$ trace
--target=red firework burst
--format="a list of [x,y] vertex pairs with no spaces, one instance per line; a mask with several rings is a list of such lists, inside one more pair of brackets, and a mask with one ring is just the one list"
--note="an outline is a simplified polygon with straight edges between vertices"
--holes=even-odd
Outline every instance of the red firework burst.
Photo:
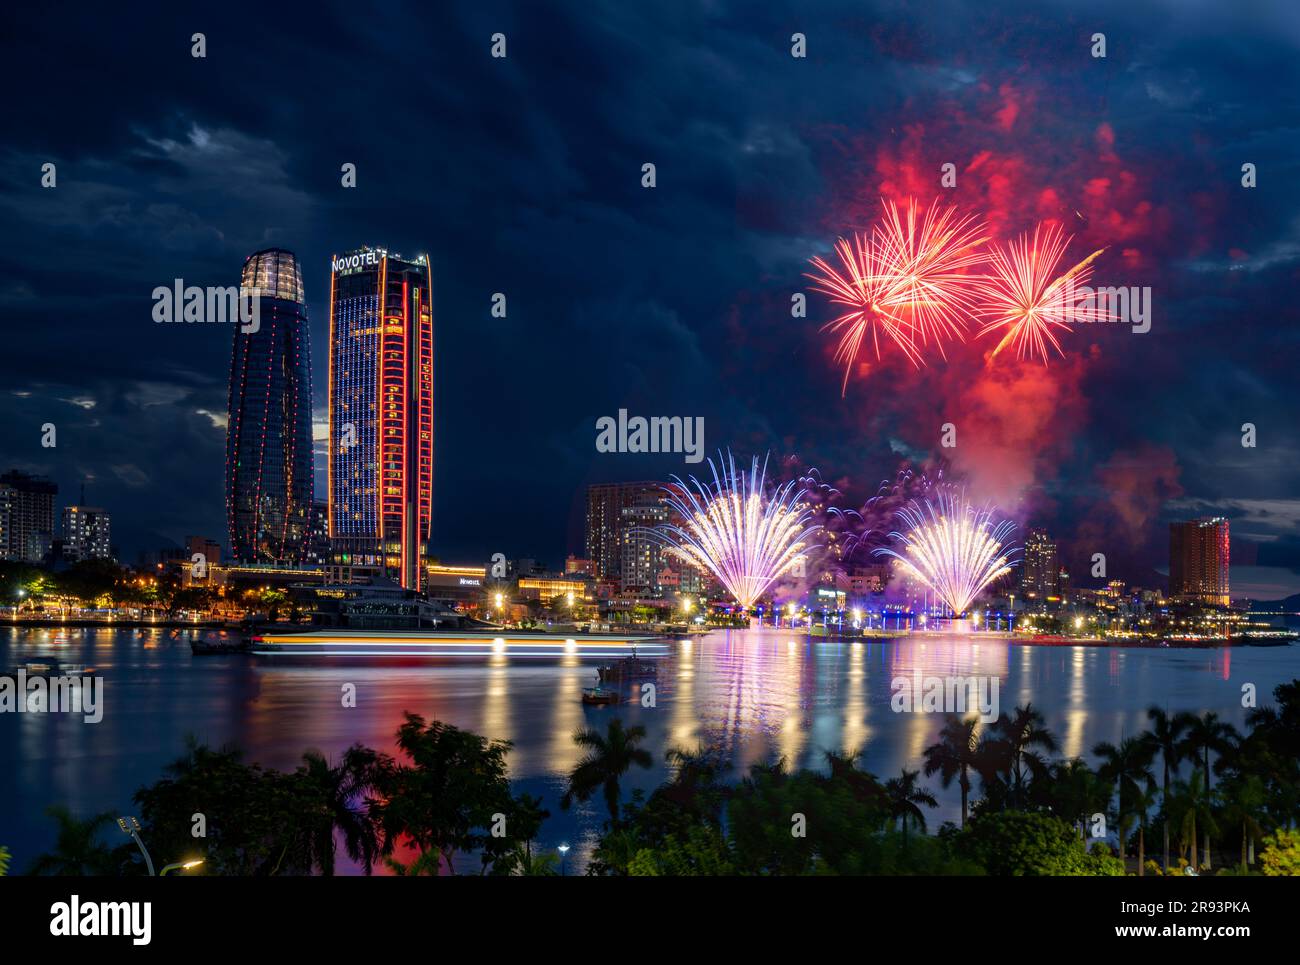
[[846,390],[848,378],[869,331],[877,359],[881,358],[880,345],[881,334],[898,345],[917,368],[922,364],[921,356],[914,346],[910,323],[906,317],[901,285],[895,263],[880,258],[880,246],[863,236],[854,235],[853,240],[839,239],[835,246],[843,270],[837,270],[817,256],[810,262],[822,275],[806,275],[817,283],[813,288],[828,295],[832,303],[847,306],[850,310],[823,326],[822,330],[841,333],[834,359],[845,366],[842,394]]
[[1112,316],[1098,307],[1091,290],[1083,288],[1091,277],[1091,265],[1105,249],[1099,249],[1062,274],[1057,274],[1059,264],[1071,239],[1064,237],[1059,225],[1042,226],[1035,227],[1032,240],[1027,233],[1003,247],[994,246],[989,253],[990,272],[980,289],[980,304],[977,313],[982,323],[979,335],[1003,329],[1002,337],[990,356],[990,361],[1009,345],[1014,345],[1018,359],[1040,357],[1046,365],[1050,347],[1063,356],[1057,330],[1067,331],[1072,324],[1110,320]]
[[959,217],[955,209],[934,204],[921,215],[914,200],[909,200],[904,214],[891,201],[882,202],[886,213],[869,237],[854,235],[852,241],[840,238],[834,247],[841,266],[837,269],[818,256],[810,261],[820,274],[808,274],[816,290],[828,295],[832,302],[850,309],[824,326],[822,330],[840,333],[834,360],[845,366],[842,394],[868,334],[878,360],[881,356],[881,336],[897,345],[918,369],[925,363],[920,350],[932,342],[945,359],[944,342],[948,339],[965,340],[966,316],[971,313],[979,278],[966,271],[984,260],[979,248],[987,239],[981,235],[982,227],[971,217]]

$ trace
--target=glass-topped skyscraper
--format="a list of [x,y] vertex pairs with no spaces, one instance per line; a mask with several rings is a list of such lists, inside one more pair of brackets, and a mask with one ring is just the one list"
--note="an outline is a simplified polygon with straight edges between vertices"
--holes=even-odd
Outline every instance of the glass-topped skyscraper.
[[427,256],[408,259],[382,249],[365,247],[333,258],[331,280],[329,434],[329,526],[334,563],[384,574],[408,589],[421,589],[431,521],[433,449],[433,320],[430,271]]
[[302,561],[306,554],[314,487],[311,411],[312,401],[309,334],[302,279],[295,255],[283,249],[269,249],[249,255],[242,272],[241,287],[260,292],[258,326],[236,325],[231,365],[226,480],[228,530],[232,554],[238,561],[265,563]]

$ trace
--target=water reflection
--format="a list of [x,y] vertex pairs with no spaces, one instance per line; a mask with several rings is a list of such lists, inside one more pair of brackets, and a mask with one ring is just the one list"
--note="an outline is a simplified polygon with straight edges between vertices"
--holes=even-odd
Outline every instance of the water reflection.
[[[650,789],[665,777],[664,750],[703,744],[722,748],[737,777],[752,764],[784,756],[791,767],[823,767],[825,751],[862,748],[864,766],[884,778],[918,766],[943,722],[938,715],[891,712],[891,681],[897,677],[986,675],[998,679],[1002,711],[1033,701],[1069,756],[1085,756],[1098,741],[1115,742],[1145,727],[1145,707],[1155,703],[1173,710],[1214,710],[1237,727],[1245,724],[1239,686],[1250,680],[1266,701],[1274,686],[1297,675],[1292,648],[1241,648],[1237,650],[1031,648],[991,636],[923,633],[893,641],[830,642],[768,627],[671,641],[655,682],[653,706],[644,706],[629,684],[622,707],[584,708],[579,694],[594,681],[596,661],[572,653],[550,663],[499,655],[474,661],[403,658],[381,663],[313,658],[192,657],[189,631],[69,630],[0,630],[0,670],[40,657],[95,666],[105,676],[105,720],[92,726],[66,715],[0,714],[0,771],[15,778],[10,792],[0,796],[0,822],[21,866],[52,837],[42,809],[61,802],[82,813],[129,809],[132,791],[161,777],[163,765],[181,755],[187,733],[215,745],[235,741],[250,759],[269,767],[293,768],[308,747],[334,757],[356,741],[390,752],[405,710],[515,743],[508,762],[519,789],[542,796],[552,815],[543,832],[549,846],[564,840],[574,845],[568,866],[581,867],[605,814],[602,800],[565,812],[558,807],[564,776],[583,755],[571,738],[579,726],[602,728],[614,716],[645,727],[656,767],[628,775],[623,794]],[[931,785],[942,804],[930,824],[957,819],[958,793]],[[356,687],[355,707],[343,700],[346,685]]]

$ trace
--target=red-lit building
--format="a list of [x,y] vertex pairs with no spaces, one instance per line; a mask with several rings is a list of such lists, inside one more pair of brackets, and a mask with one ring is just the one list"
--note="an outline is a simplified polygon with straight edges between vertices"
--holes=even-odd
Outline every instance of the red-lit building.
[[382,249],[365,247],[333,258],[331,277],[329,408],[329,529],[334,564],[384,575],[408,589],[421,589],[431,522],[433,454],[433,321],[431,276],[427,256],[408,259]]
[[1170,527],[1170,595],[1175,599],[1226,606],[1230,601],[1229,568],[1229,524],[1227,518],[1215,517],[1172,523]]

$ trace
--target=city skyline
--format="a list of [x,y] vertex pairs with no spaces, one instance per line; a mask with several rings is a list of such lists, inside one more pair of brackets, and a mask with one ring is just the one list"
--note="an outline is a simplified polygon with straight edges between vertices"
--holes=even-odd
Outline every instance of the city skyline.
[[[374,110],[377,123],[397,122],[401,109],[350,90],[303,98],[299,115],[280,117],[255,95],[217,103],[201,97],[213,78],[182,73],[152,100],[125,93],[111,107],[130,122],[108,126],[97,86],[76,71],[54,83],[48,112],[20,105],[11,173],[24,192],[7,197],[22,246],[10,251],[9,317],[32,334],[16,345],[7,391],[0,393],[0,450],[15,467],[50,475],[67,491],[88,476],[125,556],[192,532],[223,534],[224,372],[231,333],[222,326],[157,326],[149,319],[147,293],[172,280],[223,286],[247,253],[280,244],[300,256],[316,373],[326,372],[329,256],[367,239],[429,254],[436,285],[435,438],[432,552],[449,560],[489,552],[558,558],[583,550],[583,491],[590,482],[667,477],[692,468],[673,456],[597,453],[594,422],[611,412],[682,413],[705,418],[707,445],[800,460],[864,499],[903,462],[934,458],[938,428],[955,411],[972,425],[954,464],[1023,525],[1043,525],[1077,553],[1071,573],[1101,544],[1114,567],[1136,574],[1165,567],[1169,521],[1221,514],[1232,521],[1234,585],[1272,599],[1300,590],[1296,445],[1287,403],[1293,182],[1275,107],[1294,93],[1286,16],[1252,22],[1221,12],[1170,24],[1167,47],[1143,46],[1148,13],[1111,9],[1112,34],[1143,51],[1142,69],[1123,75],[1098,61],[1062,77],[1017,74],[1023,54],[1059,60],[1091,32],[1078,16],[993,37],[980,22],[873,14],[889,28],[865,36],[872,58],[852,56],[852,6],[831,6],[804,25],[814,58],[790,64],[784,24],[727,24],[718,52],[747,83],[705,62],[689,62],[681,79],[665,76],[635,45],[640,16],[603,8],[541,24],[522,14],[529,44],[563,42],[579,54],[580,79],[541,65],[529,74],[530,126],[470,123],[448,90],[430,88],[431,121],[411,159],[379,153],[327,119]],[[896,368],[850,373],[846,399],[821,325],[833,316],[804,279],[807,257],[870,221],[879,196],[932,198],[946,160],[959,171],[952,203],[981,215],[1004,242],[1046,217],[1065,219],[1080,257],[1106,245],[1094,268],[1108,280],[1154,287],[1157,311],[1144,336],[1100,325],[1062,338],[1069,354],[1044,372],[1000,361],[987,386],[966,378],[979,355],[930,364],[907,393]],[[450,65],[490,103],[513,104],[523,92],[482,50],[486,21],[424,10],[414,19],[445,40]],[[677,103],[698,96],[723,140],[696,145],[688,174],[677,134],[648,124],[654,108],[633,76],[661,78]],[[326,492],[326,378],[314,379],[316,497]],[[184,26],[167,12],[124,44],[163,45]],[[1247,120],[1227,109],[1263,78],[1277,95]],[[396,34],[368,36],[356,56],[381,60]],[[59,164],[59,188],[44,191],[32,175],[48,157]],[[700,12],[668,30],[670,43],[713,22]],[[543,405],[548,418],[531,433],[516,434],[520,414]],[[63,253],[87,268],[76,279],[47,270]],[[58,448],[41,449],[38,427],[51,420],[61,428]],[[1269,169],[1252,190],[1241,187],[1241,161]],[[40,320],[58,305],[69,333],[52,337]],[[650,192],[638,184],[643,162],[657,163],[660,184]],[[91,362],[85,378],[68,376],[68,347]],[[827,93],[866,86],[882,93],[870,103]],[[1256,53],[1246,62],[1219,38],[1250,39]],[[309,60],[304,90],[333,89]],[[458,511],[468,505],[512,506],[511,516]],[[808,294],[807,317],[791,318],[790,296]],[[1161,161],[1169,143],[1188,146],[1178,166]],[[134,214],[131,229],[113,218],[110,198]],[[564,105],[589,95],[601,109],[572,113]],[[251,57],[271,43],[271,31],[246,39]],[[222,74],[226,89],[251,91],[249,78]],[[1242,449],[1241,425],[1257,426],[1258,446]],[[343,164],[356,164],[356,189],[339,185]],[[401,209],[409,183],[433,185]],[[506,317],[493,316],[494,294],[508,297]],[[79,120],[74,140],[53,120]],[[147,213],[185,198],[165,219]]]
[[[1300,2],[1212,0],[769,0],[407,2],[378,5],[18,6],[0,65],[14,89],[0,164],[0,316],[7,339],[0,393],[0,773],[0,882],[20,897],[14,919],[34,934],[187,949],[197,936],[193,893],[284,878],[342,878],[398,910],[374,877],[506,879],[876,877],[899,881],[899,927],[935,917],[903,884],[994,893],[961,913],[972,927],[1009,920],[1005,895],[974,882],[1047,877],[1211,878],[1133,902],[1084,885],[1080,937],[1257,938],[1286,927],[1275,877],[1300,877],[1300,300]],[[236,907],[216,942],[247,945],[309,897],[286,883],[290,901]],[[1052,932],[1062,907],[1045,881],[1016,919]]]

